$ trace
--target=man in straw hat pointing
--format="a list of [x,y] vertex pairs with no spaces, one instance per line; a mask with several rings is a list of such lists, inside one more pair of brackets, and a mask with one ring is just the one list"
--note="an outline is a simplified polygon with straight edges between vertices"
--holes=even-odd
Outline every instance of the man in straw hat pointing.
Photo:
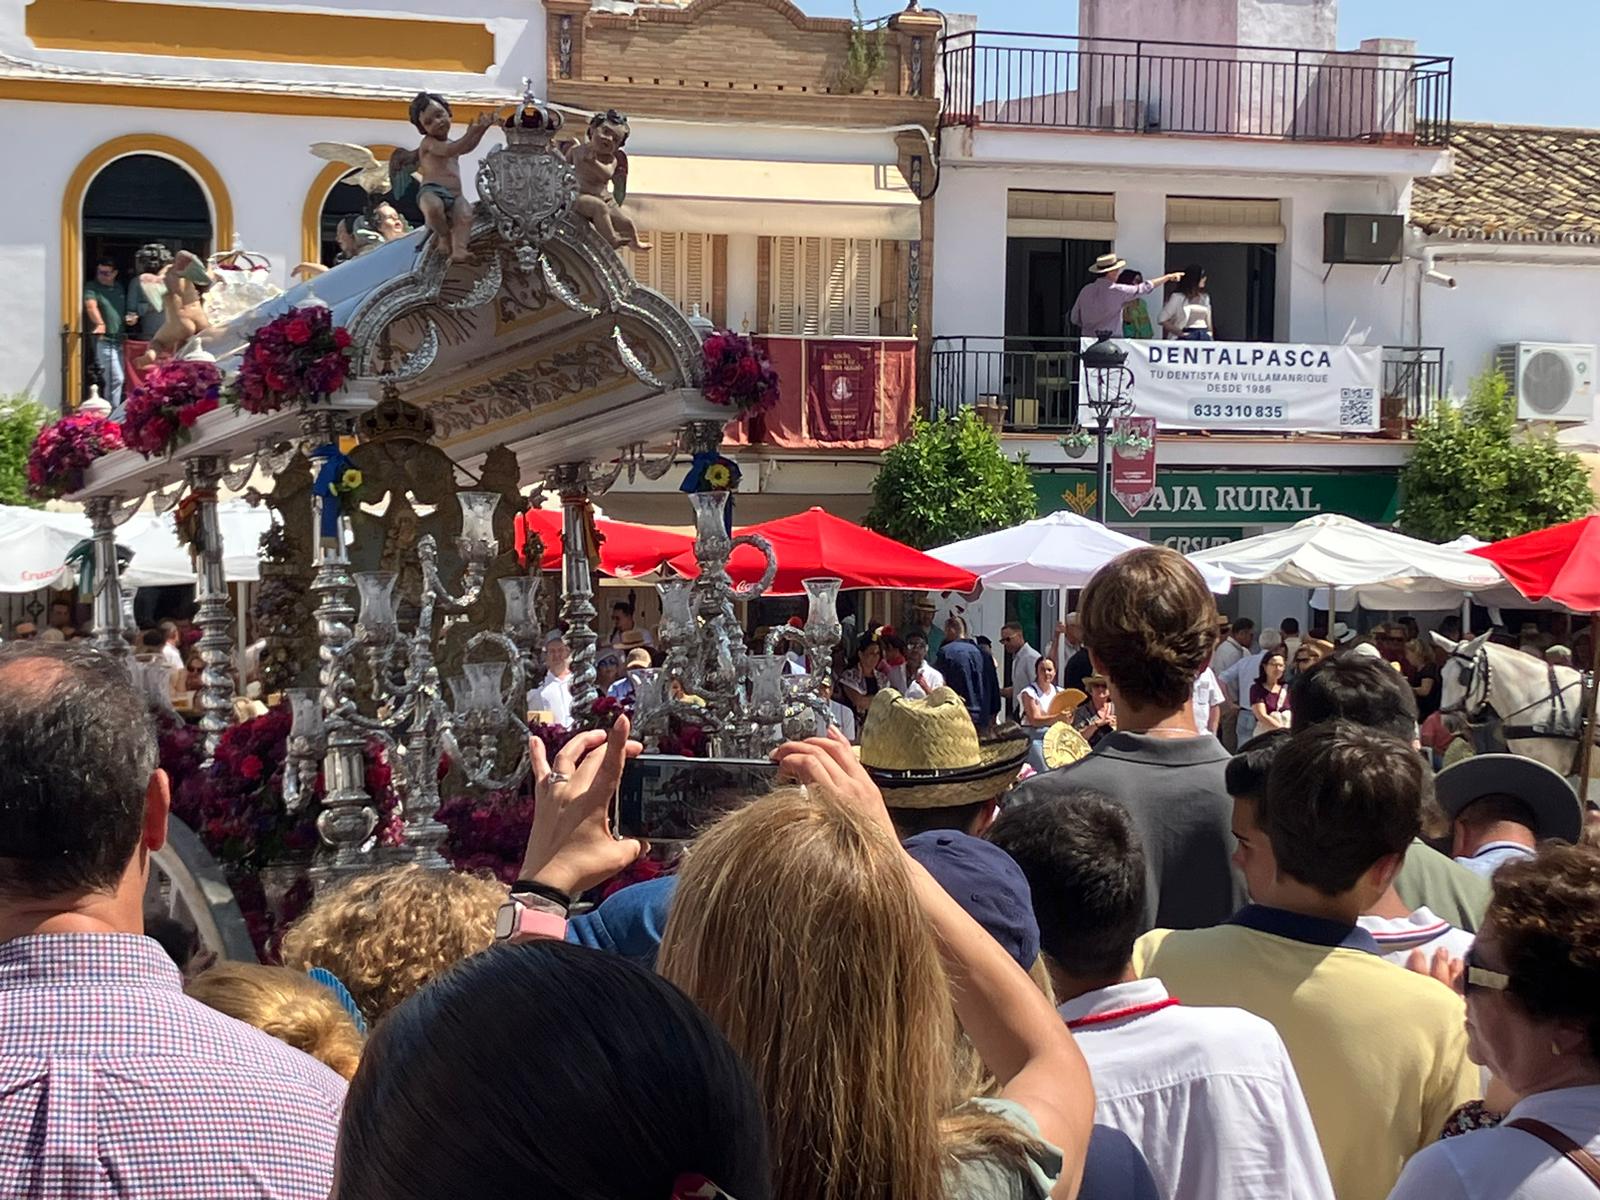
[[1126,266],[1126,261],[1112,252],[1098,257],[1089,272],[1096,278],[1081,289],[1071,311],[1069,319],[1084,335],[1102,337],[1121,335],[1123,306],[1170,282],[1176,282],[1182,277],[1181,272],[1170,273],[1145,282],[1125,284],[1117,282],[1119,274]]

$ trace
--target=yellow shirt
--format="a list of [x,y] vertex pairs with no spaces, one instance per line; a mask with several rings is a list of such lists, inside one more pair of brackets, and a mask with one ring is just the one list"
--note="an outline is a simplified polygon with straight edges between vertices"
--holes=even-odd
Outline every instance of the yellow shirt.
[[1297,1071],[1339,1200],[1384,1200],[1409,1157],[1435,1140],[1446,1118],[1458,1105],[1481,1094],[1477,1070],[1467,1059],[1463,1001],[1438,982],[1395,966],[1362,946],[1371,936],[1330,922],[1251,905],[1228,925],[1193,931],[1154,930],[1138,940],[1133,967],[1140,977],[1158,977],[1183,1004],[1239,1007],[1274,1024]]

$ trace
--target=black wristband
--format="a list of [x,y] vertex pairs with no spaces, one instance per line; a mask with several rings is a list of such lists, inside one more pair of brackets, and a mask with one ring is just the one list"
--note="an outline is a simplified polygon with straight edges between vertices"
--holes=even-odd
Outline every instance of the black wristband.
[[573,899],[555,887],[530,880],[519,879],[510,886],[510,893],[514,895],[525,894],[537,896],[562,906],[562,908],[569,911],[574,903]]

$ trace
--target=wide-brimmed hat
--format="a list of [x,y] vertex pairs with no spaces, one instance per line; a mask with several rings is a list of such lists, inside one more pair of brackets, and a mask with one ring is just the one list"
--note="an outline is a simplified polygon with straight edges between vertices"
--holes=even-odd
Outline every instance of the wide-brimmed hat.
[[1435,798],[1452,821],[1474,802],[1491,795],[1508,795],[1526,804],[1535,817],[1534,835],[1540,840],[1551,838],[1576,844],[1583,831],[1585,816],[1583,806],[1571,785],[1559,772],[1541,762],[1515,754],[1491,753],[1467,758],[1441,771],[1435,778]]
[[940,687],[921,700],[909,700],[892,688],[883,688],[874,696],[861,730],[859,754],[863,766],[883,791],[886,804],[892,808],[949,808],[996,798],[1017,777],[1031,742],[1025,731],[981,741],[963,700],[950,687]]
[[1083,683],[1086,685],[1104,685],[1109,686],[1109,679],[1105,675],[1097,673],[1091,673],[1083,677]]
[[1329,640],[1338,645],[1342,645],[1352,640],[1357,636],[1356,631],[1343,622],[1335,622],[1330,631]]
[[635,628],[622,631],[618,637],[618,648],[625,651],[646,646],[646,638],[644,632]]
[[1101,275],[1120,270],[1126,267],[1126,260],[1113,253],[1099,255],[1090,269],[1090,274]]

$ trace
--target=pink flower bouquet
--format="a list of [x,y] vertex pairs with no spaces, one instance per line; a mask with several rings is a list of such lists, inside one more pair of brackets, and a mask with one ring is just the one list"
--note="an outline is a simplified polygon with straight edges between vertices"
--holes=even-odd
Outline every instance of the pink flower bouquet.
[[146,372],[142,383],[131,391],[122,424],[123,443],[148,458],[165,454],[188,439],[192,428],[199,417],[218,408],[223,376],[217,367],[208,362],[174,360],[159,365]]
[[79,490],[83,485],[85,471],[95,460],[109,452],[123,448],[122,429],[117,423],[107,418],[85,413],[74,413],[41,428],[27,458],[28,492],[38,499],[53,499]]

